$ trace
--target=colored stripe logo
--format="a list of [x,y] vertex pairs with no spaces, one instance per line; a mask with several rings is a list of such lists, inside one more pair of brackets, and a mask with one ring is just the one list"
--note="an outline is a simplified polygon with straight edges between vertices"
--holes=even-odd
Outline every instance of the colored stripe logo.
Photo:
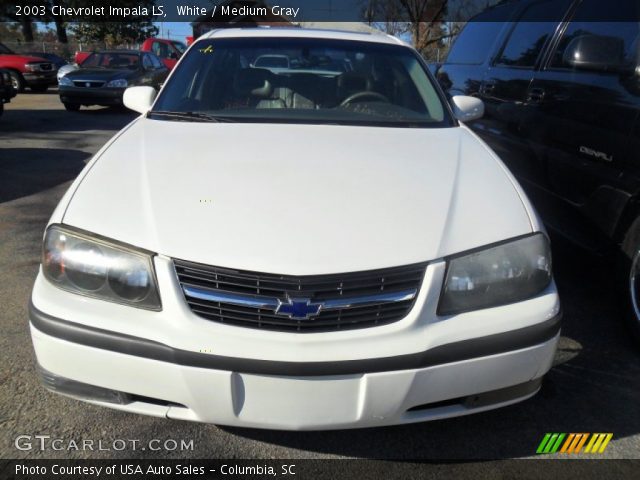
[[537,454],[552,454],[556,453],[571,454],[589,453],[596,454],[602,454],[605,450],[613,436],[613,433],[546,433],[536,451]]

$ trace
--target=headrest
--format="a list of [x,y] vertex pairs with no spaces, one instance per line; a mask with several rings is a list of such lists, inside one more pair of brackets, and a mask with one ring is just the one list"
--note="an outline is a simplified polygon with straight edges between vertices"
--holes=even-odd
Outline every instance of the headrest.
[[257,68],[248,68],[238,71],[235,77],[233,87],[236,93],[240,95],[249,95],[261,98],[270,98],[273,92],[273,85],[271,81],[273,75],[269,70]]

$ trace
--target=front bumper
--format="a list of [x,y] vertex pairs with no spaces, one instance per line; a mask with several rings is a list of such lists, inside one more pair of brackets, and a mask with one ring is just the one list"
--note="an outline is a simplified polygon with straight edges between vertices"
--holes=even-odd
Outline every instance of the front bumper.
[[33,73],[25,72],[23,75],[25,82],[30,86],[46,85],[51,86],[57,85],[56,71],[51,71],[49,72],[31,72]]
[[91,88],[72,87],[64,86],[59,86],[59,93],[61,101],[65,103],[88,105],[119,106],[123,104],[122,100],[125,88],[109,88],[105,87]]
[[163,303],[162,312],[149,312],[84,297],[59,290],[39,275],[34,289],[30,311],[31,331],[37,359],[50,389],[98,404],[127,411],[178,419],[247,427],[301,430],[371,427],[416,422],[469,414],[507,405],[533,396],[553,360],[560,328],[560,308],[554,284],[537,297],[517,304],[440,318],[435,315],[439,290],[444,273],[444,264],[430,264],[413,311],[404,319],[391,325],[351,331],[300,335],[227,326],[196,317],[185,304],[168,258],[156,257],[155,262]]

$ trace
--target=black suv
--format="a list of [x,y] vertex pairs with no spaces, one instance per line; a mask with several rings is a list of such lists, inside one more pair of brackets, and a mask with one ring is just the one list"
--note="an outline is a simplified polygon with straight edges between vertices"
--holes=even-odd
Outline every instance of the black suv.
[[10,72],[7,70],[0,69],[0,117],[4,110],[4,103],[8,103],[17,93],[13,87],[11,79]]
[[[485,116],[469,125],[497,152],[520,181],[550,229],[593,251],[617,253],[619,278],[624,282],[625,300],[633,329],[640,334],[640,27],[637,0],[521,0],[502,3],[483,12],[467,24],[454,44],[445,63],[438,68],[437,77],[447,93],[477,96],[485,102]],[[623,21],[593,21],[613,16]]]

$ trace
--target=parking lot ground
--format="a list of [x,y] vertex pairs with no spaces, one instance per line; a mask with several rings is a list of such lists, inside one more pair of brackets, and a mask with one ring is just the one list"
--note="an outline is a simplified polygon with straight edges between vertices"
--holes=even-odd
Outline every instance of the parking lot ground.
[[[332,458],[349,457],[406,460],[460,460],[535,457],[536,448],[546,432],[613,432],[613,439],[604,454],[580,458],[640,458],[640,347],[634,344],[621,320],[605,259],[595,259],[554,238],[555,273],[564,309],[563,331],[558,354],[540,393],[528,401],[502,409],[466,417],[405,426],[360,430],[324,432],[288,432],[239,429],[139,416],[94,406],[46,392],[36,380],[34,356],[28,332],[27,304],[40,259],[40,243],[45,223],[62,194],[87,161],[114,133],[134,118],[132,113],[104,108],[92,108],[75,113],[65,112],[54,92],[46,94],[21,94],[9,104],[0,120],[0,318],[3,331],[0,340],[2,355],[0,379],[0,456],[7,458]],[[193,450],[153,451],[146,449],[117,451],[17,450],[13,444],[17,435],[49,435],[53,438],[102,440],[108,446],[115,439],[138,439],[143,446],[151,439],[193,440]],[[545,462],[539,462],[542,476]]]

